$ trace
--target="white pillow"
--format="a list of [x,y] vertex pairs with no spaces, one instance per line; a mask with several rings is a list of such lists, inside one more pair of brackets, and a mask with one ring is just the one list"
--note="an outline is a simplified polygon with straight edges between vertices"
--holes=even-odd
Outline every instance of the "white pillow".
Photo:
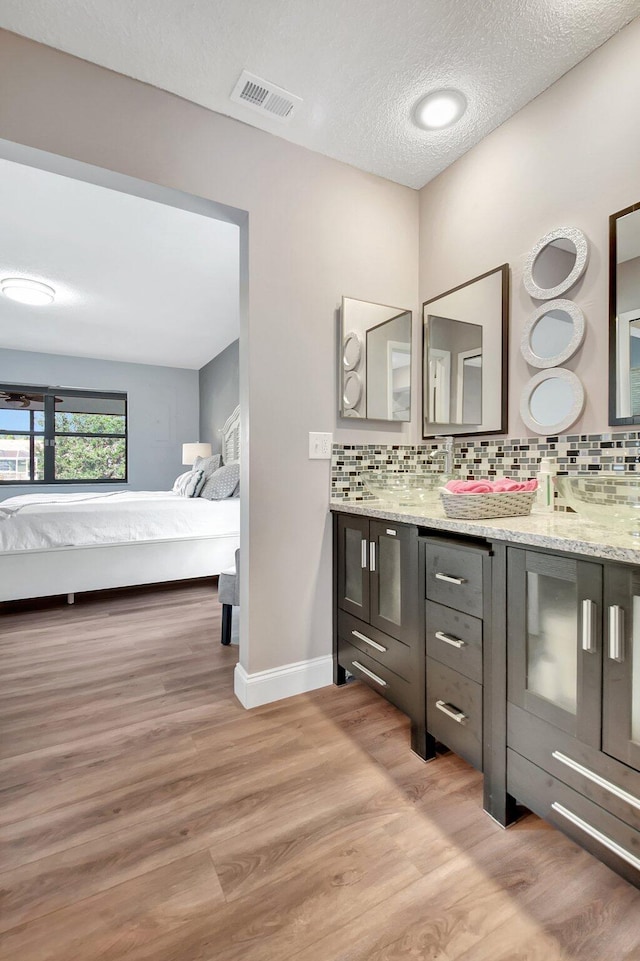
[[200,492],[200,497],[212,500],[216,500],[225,499],[232,496],[239,484],[239,477],[240,467],[239,463],[235,462],[224,466],[215,471],[206,481]]
[[195,469],[182,473],[176,480],[172,488],[173,492],[185,497],[196,497],[201,492],[206,480],[204,471],[200,469]]
[[198,469],[203,470],[206,478],[210,477],[220,466],[221,460],[221,455],[218,453],[205,458],[199,456],[194,460],[193,469]]

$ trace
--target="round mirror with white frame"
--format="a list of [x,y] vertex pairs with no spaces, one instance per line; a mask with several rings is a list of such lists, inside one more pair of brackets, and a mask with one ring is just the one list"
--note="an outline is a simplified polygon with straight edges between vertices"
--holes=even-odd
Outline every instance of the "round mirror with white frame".
[[343,347],[343,366],[345,371],[349,371],[355,369],[359,364],[362,354],[362,341],[358,333],[354,331],[350,331],[344,336]]
[[343,404],[345,411],[349,411],[348,416],[363,416],[356,409],[361,398],[363,387],[362,381],[358,373],[352,370],[345,374],[343,390]]
[[588,241],[583,232],[575,227],[563,227],[550,232],[539,240],[528,255],[523,272],[523,282],[526,290],[532,298],[540,300],[550,300],[561,296],[574,286],[586,269],[588,258]]
[[563,367],[540,371],[530,378],[522,391],[520,405],[520,415],[526,426],[535,433],[543,435],[552,435],[561,433],[570,427],[580,416],[584,408],[585,397],[583,385],[574,373]]
[[559,299],[542,304],[532,313],[524,327],[521,342],[521,353],[530,366],[544,369],[558,366],[564,363],[575,354],[582,344],[585,334],[585,324],[583,312],[573,301]]

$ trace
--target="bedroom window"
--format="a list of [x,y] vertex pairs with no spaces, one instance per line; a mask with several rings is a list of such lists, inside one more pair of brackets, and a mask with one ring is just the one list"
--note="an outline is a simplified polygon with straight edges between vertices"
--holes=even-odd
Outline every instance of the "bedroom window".
[[127,479],[127,394],[119,393],[0,384],[0,484],[124,483]]

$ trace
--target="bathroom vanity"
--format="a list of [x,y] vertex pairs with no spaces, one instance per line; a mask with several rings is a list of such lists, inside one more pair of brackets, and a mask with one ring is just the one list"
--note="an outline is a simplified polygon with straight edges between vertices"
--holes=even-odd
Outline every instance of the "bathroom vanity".
[[519,803],[548,820],[636,885],[640,886],[640,550],[630,537],[586,524],[575,515],[559,513],[476,521],[455,521],[444,517],[441,508],[390,508],[375,502],[331,501],[334,518],[335,595],[334,647],[336,684],[345,683],[348,672],[391,701],[411,718],[411,746],[425,761],[436,758],[436,743],[448,747],[484,773],[484,810],[505,827],[517,818]]

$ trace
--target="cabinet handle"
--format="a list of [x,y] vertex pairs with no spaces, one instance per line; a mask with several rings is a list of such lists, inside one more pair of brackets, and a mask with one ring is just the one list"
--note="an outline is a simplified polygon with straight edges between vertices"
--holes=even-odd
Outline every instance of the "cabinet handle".
[[370,544],[370,561],[369,568],[370,572],[376,572],[376,544],[372,541]]
[[601,787],[619,799],[640,810],[640,798],[638,798],[580,764],[580,763],[558,751],[552,751],[552,758],[558,761],[577,773]]
[[462,648],[466,646],[466,642],[458,638],[452,636],[440,631],[435,631],[435,638],[441,641],[458,649]]
[[608,654],[610,659],[617,662],[624,662],[623,638],[624,630],[624,609],[616,604],[609,607],[609,650]]
[[352,666],[356,667],[360,670],[366,675],[379,685],[383,687],[388,687],[387,682],[361,664],[356,660],[352,661]]
[[361,542],[361,565],[363,569],[367,569],[367,542],[364,538]]
[[352,636],[357,638],[369,645],[377,651],[383,653],[387,652],[387,648],[380,644],[367,637],[363,634],[356,630],[352,630]]
[[463,724],[469,719],[463,712],[441,700],[437,700],[436,705],[437,709],[458,723]]
[[595,619],[594,615],[596,608],[596,603],[589,599],[582,600],[582,651],[589,653],[596,653],[596,648],[594,639]]
[[640,871],[640,859],[627,850],[612,839],[598,830],[558,802],[553,802],[550,808],[595,840]]
[[466,580],[463,578],[455,576],[440,572],[435,572],[435,578],[452,584],[459,585],[466,583]]

